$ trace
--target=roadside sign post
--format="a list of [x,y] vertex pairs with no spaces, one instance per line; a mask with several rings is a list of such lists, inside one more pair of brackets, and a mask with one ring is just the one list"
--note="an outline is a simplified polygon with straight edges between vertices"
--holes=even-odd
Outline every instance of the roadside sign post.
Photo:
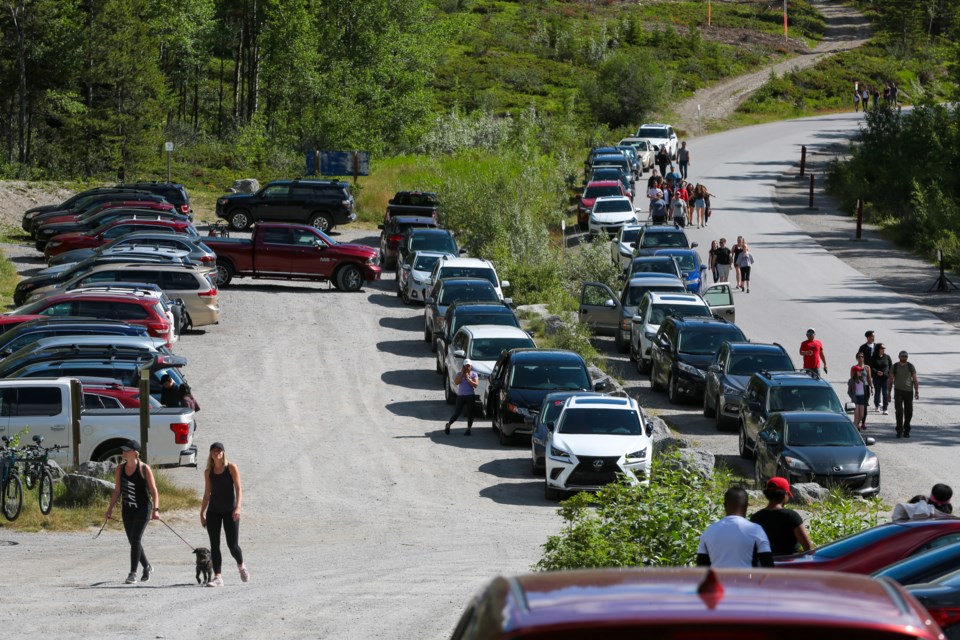
[[856,232],[855,239],[859,240],[862,239],[862,232],[863,210],[863,200],[859,199],[857,202],[857,211]]
[[697,105],[698,123],[698,136],[702,136],[702,116],[701,105],[699,104]]
[[139,384],[140,404],[139,412],[140,422],[140,438],[141,448],[140,457],[144,462],[148,462],[148,432],[150,417],[150,381],[152,361],[140,368]]
[[561,219],[562,243],[562,252],[565,256],[566,242],[567,242],[566,237],[566,224],[565,219]]
[[171,168],[171,155],[174,148],[174,143],[171,141],[166,141],[165,144],[165,150],[167,157],[167,182],[170,183],[172,182],[171,175],[172,177]]
[[785,42],[788,40],[788,28],[787,5],[787,0],[783,0],[783,22]]

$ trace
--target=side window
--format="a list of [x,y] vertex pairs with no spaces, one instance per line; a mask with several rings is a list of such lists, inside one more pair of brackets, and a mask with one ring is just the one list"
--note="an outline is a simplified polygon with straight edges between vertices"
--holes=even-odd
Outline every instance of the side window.
[[144,270],[130,270],[128,271],[122,271],[120,274],[123,282],[143,283],[148,284],[154,284],[162,287],[162,279],[161,272]]
[[51,306],[39,312],[39,315],[50,316],[61,316],[80,315],[73,312],[74,306],[74,302],[63,302]]
[[62,401],[61,390],[57,387],[22,387],[17,390],[17,396],[16,413],[10,414],[21,417],[28,416],[50,416],[59,415],[62,411]]
[[83,398],[84,407],[87,409],[101,409],[106,408],[103,404],[102,400],[103,396],[98,395],[94,394],[84,393]]
[[960,533],[952,533],[950,534],[946,534],[933,540],[929,541],[921,546],[910,554],[912,556],[930,550],[942,547],[960,541]]
[[15,409],[16,399],[16,388],[4,388],[0,390],[0,417],[10,417]]
[[772,433],[777,435],[781,440],[783,435],[783,421],[777,415],[777,418],[770,421],[767,425],[766,429]]
[[314,191],[310,186],[304,185],[293,185],[290,190],[291,197],[300,199],[307,198],[312,198]]
[[649,305],[649,297],[644,297],[639,306],[636,313],[637,315],[642,317],[645,321],[647,320],[646,316]]
[[311,232],[303,230],[294,229],[292,232],[292,243],[299,246],[312,247],[316,245],[317,236]]
[[116,314],[115,317],[121,320],[143,320],[149,317],[147,310],[141,305],[137,303],[132,303],[130,304],[123,304],[115,305]]
[[755,379],[749,383],[746,394],[748,401],[758,401],[759,399],[758,384]]
[[289,244],[291,243],[288,230],[284,228],[269,228],[264,231],[262,238],[263,242],[269,244]]
[[712,286],[704,293],[704,301],[710,306],[724,306],[733,304],[732,296],[730,288],[728,285]]
[[195,274],[191,272],[175,271],[165,271],[160,273],[162,277],[161,284],[162,289],[179,290],[199,290],[200,284]]
[[286,185],[273,185],[265,188],[261,196],[267,199],[278,199],[287,197],[289,193],[289,187]]
[[89,275],[81,281],[80,286],[86,286],[92,284],[108,282],[117,282],[117,272],[113,270],[106,270],[104,271],[96,272]]
[[607,289],[607,288],[600,285],[588,284],[583,286],[581,301],[582,305],[593,306],[603,306],[605,302],[613,297]]

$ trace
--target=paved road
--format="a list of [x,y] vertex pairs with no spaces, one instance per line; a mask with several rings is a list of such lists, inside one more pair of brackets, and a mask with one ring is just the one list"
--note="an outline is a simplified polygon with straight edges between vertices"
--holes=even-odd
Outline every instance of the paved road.
[[[542,542],[560,528],[554,507],[542,498],[542,483],[529,476],[527,451],[521,447],[503,449],[485,424],[471,438],[441,433],[448,412],[429,350],[422,341],[422,310],[401,305],[389,279],[356,294],[344,294],[319,285],[240,281],[222,294],[223,324],[184,338],[176,350],[190,358],[189,377],[202,406],[200,446],[219,439],[243,472],[246,500],[240,538],[254,578],[246,586],[228,569],[224,589],[196,588],[190,551],[167,530],[152,524],[145,547],[158,572],[150,584],[125,587],[127,546],[121,534],[22,534],[0,531],[0,551],[5,585],[0,621],[27,638],[45,633],[61,638],[114,637],[193,637],[218,633],[232,637],[441,638],[448,635],[469,596],[495,574],[524,572],[538,559]],[[906,345],[919,368],[922,384],[914,441],[897,443],[887,436],[878,445],[888,495],[912,495],[945,478],[952,435],[948,413],[957,402],[958,341],[954,331],[881,289],[825,252],[770,207],[774,179],[796,159],[800,143],[824,144],[857,128],[858,118],[835,115],[824,119],[769,125],[697,139],[694,173],[716,193],[716,214],[709,229],[690,231],[703,247],[720,232],[731,238],[743,232],[757,252],[753,293],[738,298],[740,323],[755,340],[780,340],[794,352],[807,325],[817,326],[838,384],[867,327],[896,350]],[[693,406],[673,419],[718,452],[734,452],[735,436],[715,434]],[[194,514],[185,514],[170,523],[196,545],[205,539]],[[30,248],[7,247],[23,270],[35,266]],[[180,469],[171,474],[177,482],[200,488],[200,472]],[[344,232],[341,238],[376,243],[373,235]]]

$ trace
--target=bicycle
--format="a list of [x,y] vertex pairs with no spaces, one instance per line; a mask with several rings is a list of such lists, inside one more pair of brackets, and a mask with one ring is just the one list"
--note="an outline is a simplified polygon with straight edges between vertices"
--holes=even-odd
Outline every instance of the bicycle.
[[217,221],[209,224],[208,237],[219,237],[226,238],[230,237],[229,227],[225,222]]
[[22,466],[23,481],[29,491],[38,485],[38,505],[42,515],[48,515],[52,509],[53,503],[53,477],[48,459],[50,451],[59,451],[66,447],[62,445],[55,445],[51,447],[42,447],[43,437],[35,434],[32,439],[35,444],[26,446],[19,461]]
[[22,484],[17,471],[17,449],[11,445],[11,440],[7,435],[1,438],[5,446],[0,451],[0,509],[7,520],[12,521],[16,520],[20,514],[22,508],[23,496]]

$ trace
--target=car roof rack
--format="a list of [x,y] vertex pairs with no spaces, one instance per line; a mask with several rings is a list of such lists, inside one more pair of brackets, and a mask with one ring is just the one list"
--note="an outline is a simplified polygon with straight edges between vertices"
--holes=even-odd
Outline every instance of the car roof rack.
[[795,375],[800,376],[805,376],[815,380],[821,380],[820,372],[810,369],[778,370],[769,370],[763,369],[757,373],[771,380],[775,376]]

